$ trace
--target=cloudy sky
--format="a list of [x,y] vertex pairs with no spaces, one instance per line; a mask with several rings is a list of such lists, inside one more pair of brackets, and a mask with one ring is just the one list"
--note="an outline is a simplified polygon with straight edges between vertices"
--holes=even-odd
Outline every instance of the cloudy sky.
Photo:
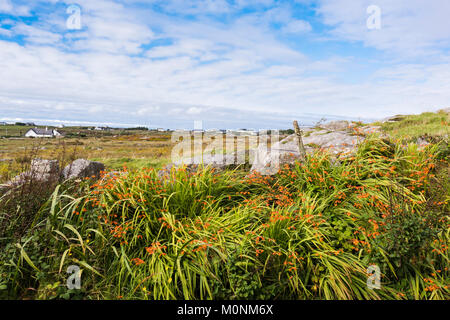
[[[47,0],[0,0],[0,120],[30,120],[40,123],[57,123],[61,121],[65,124],[99,123],[125,126],[138,125],[173,128],[191,128],[194,120],[203,120],[205,127],[228,128],[288,128],[293,119],[309,124],[322,118],[376,119],[400,113],[420,113],[450,106],[450,1],[444,0],[159,0],[86,0],[69,1]],[[380,29],[368,28],[368,21],[373,23],[373,11],[367,12],[369,5],[376,5],[381,11]],[[81,29],[77,28],[76,11],[67,10],[74,3],[81,9]]]

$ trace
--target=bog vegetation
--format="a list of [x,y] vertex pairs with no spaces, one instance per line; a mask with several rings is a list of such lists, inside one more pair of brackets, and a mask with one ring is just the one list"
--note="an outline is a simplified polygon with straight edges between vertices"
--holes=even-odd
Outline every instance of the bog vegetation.
[[[317,153],[308,157],[306,162],[284,167],[274,176],[263,176],[238,170],[218,172],[205,167],[194,174],[184,169],[174,169],[162,180],[153,168],[127,169],[111,174],[106,174],[99,180],[90,179],[48,187],[28,184],[0,199],[0,298],[27,299],[450,299],[449,259],[450,221],[449,147],[447,137],[436,138],[433,143],[423,147],[406,139],[382,139],[374,134],[361,144],[354,155],[340,158],[338,162],[325,153]],[[66,288],[67,267],[75,264],[82,269],[81,290]],[[380,266],[381,274],[381,289],[368,289],[366,269],[371,265]]]

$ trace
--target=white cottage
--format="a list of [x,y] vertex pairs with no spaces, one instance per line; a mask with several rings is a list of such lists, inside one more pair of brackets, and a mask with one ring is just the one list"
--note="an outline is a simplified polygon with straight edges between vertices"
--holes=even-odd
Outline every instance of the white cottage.
[[48,138],[57,137],[61,136],[61,133],[54,129],[52,130],[48,130],[48,128],[43,129],[37,128],[33,128],[26,132],[25,137],[42,138]]

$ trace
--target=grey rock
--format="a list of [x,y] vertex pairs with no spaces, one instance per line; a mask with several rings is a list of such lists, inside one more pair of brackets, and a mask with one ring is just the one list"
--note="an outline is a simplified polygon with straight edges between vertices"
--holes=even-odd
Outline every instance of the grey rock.
[[381,126],[364,126],[359,128],[358,127],[358,131],[360,131],[364,133],[364,134],[379,133],[381,132]]
[[[289,136],[272,146],[270,151],[267,151],[265,147],[258,148],[256,157],[251,169],[252,172],[258,172],[264,175],[272,175],[278,172],[280,168],[287,164],[291,164],[299,160],[300,154],[298,148],[297,138],[295,134]],[[356,149],[357,145],[363,141],[364,137],[352,135],[341,131],[325,133],[319,131],[303,138],[303,142],[307,154],[311,154],[316,150],[326,151],[336,156],[343,154],[352,154]]]
[[65,167],[62,172],[62,177],[67,180],[68,179],[76,179],[90,177],[92,176],[99,177],[101,172],[105,170],[105,167],[103,163],[90,161],[85,159],[77,159],[70,164]]
[[430,143],[427,139],[423,137],[419,137],[416,141],[416,143],[419,147],[420,148],[426,147],[426,146],[430,144]]
[[39,176],[49,174],[54,174],[52,175],[58,174],[59,170],[59,164],[58,160],[51,160],[33,159],[31,162],[31,169],[30,167],[31,172],[37,176]]
[[337,121],[333,121],[319,125],[320,128],[332,131],[345,131],[352,127],[354,125],[349,122],[350,121],[343,120],[339,120]]
[[7,189],[18,187],[26,183],[41,182],[56,182],[59,178],[59,164],[58,160],[54,160],[32,159],[30,170],[22,173],[1,186],[4,192]]
[[21,186],[29,182],[31,183],[35,182],[56,183],[61,177],[65,179],[82,178],[93,176],[99,177],[101,171],[105,169],[105,166],[99,162],[94,162],[83,159],[76,160],[64,168],[62,172],[60,172],[60,168],[58,160],[51,160],[33,159],[31,163],[30,170],[22,173],[4,184],[0,186],[0,194],[8,190],[9,189]]

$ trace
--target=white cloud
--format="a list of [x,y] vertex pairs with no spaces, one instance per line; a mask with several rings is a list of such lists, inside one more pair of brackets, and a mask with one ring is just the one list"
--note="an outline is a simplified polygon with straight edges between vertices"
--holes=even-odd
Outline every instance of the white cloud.
[[142,107],[137,110],[136,114],[139,116],[146,116],[153,115],[160,110],[160,107],[158,106],[151,106],[147,107]]
[[0,35],[2,35],[6,37],[11,37],[12,35],[12,34],[11,30],[3,28],[0,27]]
[[0,13],[2,12],[4,13],[11,14],[19,16],[27,16],[31,13],[29,11],[29,7],[22,5],[15,5],[9,0],[0,0]]
[[311,24],[310,26],[309,22],[302,20],[295,20],[291,21],[282,28],[282,31],[288,33],[302,33],[311,31],[312,29]]
[[169,12],[176,12],[188,15],[195,14],[218,14],[230,12],[232,10],[232,6],[225,0],[205,0],[201,1],[191,0],[174,0],[170,1],[162,1],[160,2],[164,9]]
[[21,23],[12,28],[13,32],[16,34],[25,36],[27,41],[37,44],[55,44],[59,43],[62,38],[61,34],[54,33],[32,26]]
[[2,12],[11,13],[13,10],[13,6],[10,0],[0,0],[0,12]]
[[189,108],[186,112],[187,114],[194,115],[202,113],[204,111],[200,108],[196,107],[193,107]]
[[[403,57],[411,57],[433,53],[439,53],[441,48],[448,48],[450,44],[450,21],[448,17],[450,10],[450,1],[444,0],[425,1],[421,0],[379,0],[375,1],[369,0],[320,0],[317,11],[323,18],[325,23],[334,27],[332,35],[345,40],[362,41],[367,45],[382,50],[387,50],[399,54]],[[367,7],[373,4],[377,5],[381,10],[381,30],[368,30],[366,23],[369,16],[366,11]]]

